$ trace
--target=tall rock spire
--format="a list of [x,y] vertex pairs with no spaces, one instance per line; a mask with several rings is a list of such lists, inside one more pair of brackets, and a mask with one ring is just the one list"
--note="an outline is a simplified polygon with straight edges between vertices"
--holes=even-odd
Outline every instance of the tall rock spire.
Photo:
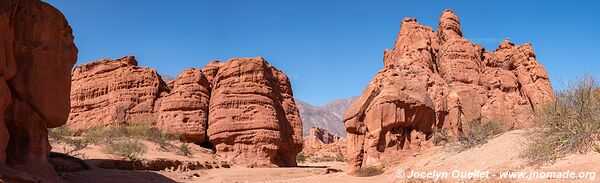
[[438,36],[442,42],[443,42],[450,39],[455,36],[462,37],[462,31],[460,26],[460,22],[458,17],[451,9],[447,9],[442,12],[439,21],[438,29],[437,30]]

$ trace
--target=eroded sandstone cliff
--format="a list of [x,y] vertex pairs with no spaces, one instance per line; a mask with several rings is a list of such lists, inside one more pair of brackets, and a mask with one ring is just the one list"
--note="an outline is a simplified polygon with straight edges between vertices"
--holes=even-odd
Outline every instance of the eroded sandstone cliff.
[[0,4],[0,164],[0,179],[9,182],[37,182],[41,181],[54,182],[61,181],[48,161],[49,152],[51,147],[48,141],[47,129],[62,125],[66,122],[69,111],[69,105],[70,76],[71,70],[77,59],[77,49],[73,42],[72,30],[65,18],[58,10],[46,3],[36,0],[2,0]]
[[301,120],[293,98],[290,82],[286,75],[268,64],[262,57],[252,58],[232,59],[227,62],[212,61],[202,69],[189,68],[185,70],[174,80],[166,84],[153,69],[138,66],[134,57],[129,56],[114,60],[106,59],[77,66],[72,76],[73,88],[71,92],[72,106],[71,112],[67,125],[71,128],[79,131],[97,126],[108,127],[125,123],[150,123],[173,133],[180,134],[184,140],[212,148],[221,156],[239,165],[254,166],[296,166],[295,156],[302,150]]
[[304,146],[302,152],[304,156],[310,159],[316,158],[331,157],[340,157],[345,159],[347,150],[346,149],[347,144],[345,140],[337,135],[331,133],[325,129],[320,128],[316,127],[311,127],[309,135],[304,137]]
[[458,16],[450,10],[445,10],[441,15],[437,31],[420,24],[413,18],[404,18],[393,50],[384,50],[384,67],[367,86],[360,97],[351,105],[344,118],[347,133],[349,170],[354,170],[364,166],[376,165],[378,160],[386,153],[392,153],[405,149],[416,149],[431,146],[430,138],[435,131],[455,135],[462,132],[461,124],[468,120],[496,121],[502,123],[506,129],[527,127],[531,125],[532,112],[546,101],[554,98],[548,76],[544,68],[537,60],[530,44],[518,46],[506,40],[493,52],[486,51],[483,47],[463,38]]

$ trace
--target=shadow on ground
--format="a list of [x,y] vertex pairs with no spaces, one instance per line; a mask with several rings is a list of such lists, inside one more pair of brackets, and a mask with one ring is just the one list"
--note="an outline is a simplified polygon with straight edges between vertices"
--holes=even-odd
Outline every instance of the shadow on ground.
[[66,173],[62,173],[61,177],[67,182],[74,183],[139,183],[137,182],[152,183],[157,182],[164,183],[174,183],[177,182],[167,177],[157,173],[149,171],[141,170],[130,170],[108,169],[100,168],[96,165],[107,160],[99,159],[90,159],[88,160],[84,160],[86,164],[90,166],[89,170],[84,170]]

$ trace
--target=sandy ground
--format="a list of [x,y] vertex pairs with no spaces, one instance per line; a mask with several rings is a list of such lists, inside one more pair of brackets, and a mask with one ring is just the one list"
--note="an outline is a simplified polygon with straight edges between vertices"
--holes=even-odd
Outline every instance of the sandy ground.
[[[414,181],[414,179],[407,178],[410,172],[448,172],[448,178],[444,179],[439,179],[443,182],[462,182],[466,181],[501,182],[600,182],[600,175],[597,175],[594,180],[586,179],[557,179],[535,178],[529,179],[525,178],[513,179],[502,177],[502,172],[559,172],[563,171],[580,172],[593,172],[596,174],[600,174],[600,153],[594,152],[590,152],[586,154],[573,154],[558,160],[555,164],[549,166],[535,167],[528,166],[525,160],[520,157],[527,141],[526,137],[527,131],[523,130],[515,130],[504,133],[480,146],[469,149],[465,151],[459,152],[448,147],[439,147],[431,148],[419,154],[418,156],[410,157],[398,162],[394,168],[388,169],[388,173],[397,171],[404,172],[403,178],[397,178],[393,181],[400,182]],[[483,172],[489,171],[489,176],[485,177],[471,179],[467,178],[461,179],[452,178],[452,172]],[[425,179],[430,181],[435,179]]]
[[[528,172],[532,171],[545,172],[567,171],[576,172],[592,172],[600,174],[600,153],[592,152],[585,154],[573,154],[559,160],[553,165],[535,168],[526,166],[525,161],[519,157],[527,139],[523,136],[527,131],[517,130],[502,134],[483,145],[462,152],[458,152],[448,147],[439,147],[431,148],[409,156],[398,157],[399,161],[390,166],[384,174],[372,177],[355,177],[347,175],[347,164],[343,162],[327,162],[302,164],[298,167],[282,168],[250,168],[235,166],[228,168],[222,168],[195,170],[181,172],[177,171],[139,171],[104,169],[93,166],[103,159],[116,159],[117,157],[103,153],[100,146],[91,146],[81,151],[87,158],[86,162],[91,165],[92,170],[87,170],[62,174],[65,181],[72,182],[104,182],[108,183],[139,182],[200,182],[204,183],[213,182],[287,182],[296,183],[325,182],[332,183],[336,182],[347,183],[372,182],[506,182],[600,182],[600,175],[596,175],[594,180],[586,179],[513,179],[499,178],[501,172]],[[210,154],[208,150],[198,147],[192,149],[194,155],[190,157],[181,156],[161,150],[152,143],[148,143],[150,149],[144,158],[148,159],[161,158],[200,161],[207,161],[220,160],[218,156]],[[463,172],[490,171],[490,179],[455,179],[451,177],[454,170]],[[418,172],[448,172],[448,178],[438,180],[406,178],[411,171]],[[327,168],[342,170],[342,172],[328,173]],[[52,144],[56,152],[63,148],[59,144]],[[401,170],[405,175],[400,178],[396,175]]]

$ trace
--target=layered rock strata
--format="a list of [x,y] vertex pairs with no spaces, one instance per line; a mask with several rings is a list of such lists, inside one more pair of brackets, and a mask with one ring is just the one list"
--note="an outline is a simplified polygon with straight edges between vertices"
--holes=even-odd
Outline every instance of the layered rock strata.
[[201,69],[190,68],[185,70],[174,80],[166,84],[155,70],[138,66],[134,57],[128,56],[116,60],[106,59],[77,66],[72,76],[73,88],[71,94],[72,108],[68,123],[70,128],[81,131],[96,126],[108,127],[121,124],[149,122],[158,127],[180,135],[184,140],[212,148],[221,156],[237,165],[258,166],[296,166],[295,158],[302,147],[302,139],[301,135],[302,125],[294,100],[290,82],[286,75],[268,64],[262,57],[234,59],[225,62],[213,61]]

